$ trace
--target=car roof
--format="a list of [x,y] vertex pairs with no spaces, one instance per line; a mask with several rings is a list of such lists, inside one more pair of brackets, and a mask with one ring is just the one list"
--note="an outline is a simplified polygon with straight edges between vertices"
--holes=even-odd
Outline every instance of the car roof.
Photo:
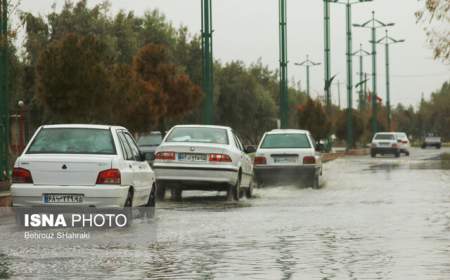
[[53,125],[44,125],[40,127],[45,128],[80,128],[99,129],[103,129],[108,130],[113,128],[116,129],[122,129],[126,130],[126,128],[119,126],[102,125],[86,124],[57,124]]
[[226,126],[209,125],[198,125],[192,124],[194,125],[177,125],[173,127],[176,128],[180,128],[184,127],[189,128],[215,128],[231,130],[231,128]]
[[281,134],[290,133],[295,134],[293,133],[304,134],[310,134],[310,132],[306,130],[292,129],[275,129],[266,133],[269,134]]
[[378,132],[374,135],[383,134],[393,134],[394,135],[399,133],[396,132]]

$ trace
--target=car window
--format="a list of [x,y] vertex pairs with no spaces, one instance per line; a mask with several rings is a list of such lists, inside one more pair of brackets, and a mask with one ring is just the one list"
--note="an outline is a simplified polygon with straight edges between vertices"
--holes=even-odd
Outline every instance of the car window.
[[294,148],[311,148],[311,145],[307,135],[303,133],[288,133],[284,134],[267,134],[264,139],[261,145],[261,148],[266,149],[271,149]]
[[402,140],[407,140],[408,139],[406,134],[398,134],[397,137],[398,138]]
[[138,141],[138,145],[141,146],[158,146],[161,144],[162,140],[163,139],[161,134],[151,134],[149,135],[145,135],[139,138]]
[[199,143],[227,144],[229,144],[227,130],[222,128],[200,127],[178,127],[173,129],[167,137],[166,142],[176,142]]
[[131,135],[129,133],[125,132],[124,135],[131,149],[132,153],[133,156],[136,161],[139,161],[140,157],[140,151]]
[[395,140],[395,138],[393,134],[388,134],[384,133],[386,134],[376,134],[374,139],[377,140]]
[[237,148],[242,151],[244,151],[244,148],[239,138],[233,133],[233,136],[236,143]]
[[111,131],[107,129],[77,128],[44,128],[39,131],[26,153],[29,154],[93,154],[112,155],[116,154],[115,146],[112,136]]
[[133,153],[131,148],[126,140],[124,135],[123,132],[119,132],[118,134],[119,138],[122,148],[125,160],[134,160]]

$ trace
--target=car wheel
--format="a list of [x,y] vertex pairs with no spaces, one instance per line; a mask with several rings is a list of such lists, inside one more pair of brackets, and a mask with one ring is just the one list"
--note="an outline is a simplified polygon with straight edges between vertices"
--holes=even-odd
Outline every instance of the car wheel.
[[437,149],[441,149],[441,145],[437,145],[436,149],[437,147]]
[[156,198],[159,200],[164,200],[165,198],[166,190],[165,186],[161,184],[157,184],[156,187]]
[[250,183],[249,187],[245,190],[245,194],[247,199],[249,199],[253,197],[253,192],[254,184],[253,179]]
[[156,185],[153,185],[152,188],[151,192],[149,196],[148,203],[147,201],[146,207],[155,207],[156,205],[156,197],[155,192],[156,192],[155,188],[156,190]]
[[426,145],[424,144],[420,147],[423,149],[427,148],[426,147]]
[[371,157],[374,158],[376,157],[376,153],[375,152],[371,152]]
[[177,187],[171,189],[171,199],[175,201],[181,201],[182,199],[182,189]]
[[133,192],[131,188],[128,193],[127,198],[124,205],[126,207],[132,207],[133,196]]
[[315,175],[312,180],[311,185],[312,189],[318,189],[320,188],[319,179],[319,175]]
[[395,153],[395,157],[398,158],[400,157],[400,152],[398,151],[396,152]]
[[410,156],[410,152],[408,151],[405,152],[406,156]]
[[237,181],[235,185],[231,185],[228,187],[227,194],[227,200],[230,201],[234,201],[232,200],[239,201],[241,189],[240,187],[241,183],[241,175],[239,174]]

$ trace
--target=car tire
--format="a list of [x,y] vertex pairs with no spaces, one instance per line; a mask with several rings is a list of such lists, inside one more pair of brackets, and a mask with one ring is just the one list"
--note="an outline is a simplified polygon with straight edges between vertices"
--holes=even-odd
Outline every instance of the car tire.
[[146,207],[155,207],[156,205],[156,190],[157,188],[155,184],[152,187],[151,193],[150,193],[148,201],[146,205]]
[[399,158],[400,156],[400,152],[398,151],[396,152],[394,153],[396,154],[394,154],[396,158]]
[[245,195],[247,199],[249,199],[253,197],[253,192],[254,184],[253,179],[250,183],[249,187],[245,190]]
[[230,201],[239,201],[240,197],[241,187],[240,189],[241,181],[241,177],[240,172],[237,181],[235,185],[231,185],[228,187],[227,194],[227,200]]
[[410,156],[410,152],[408,151],[405,152],[406,156]]
[[421,147],[422,149],[426,149],[426,145],[424,143]]
[[311,184],[311,188],[314,189],[318,189],[320,188],[319,179],[319,175],[315,175],[312,180]]
[[441,149],[441,145],[437,145],[436,147],[437,149]]
[[132,207],[133,195],[133,189],[132,191],[131,187],[128,193],[127,197],[125,201],[124,207]]
[[171,199],[174,201],[182,201],[182,189],[177,187],[171,189]]
[[371,157],[374,158],[376,157],[376,153],[375,152],[371,152]]
[[156,198],[161,201],[165,199],[166,191],[166,190],[165,186],[161,184],[157,184],[156,187]]

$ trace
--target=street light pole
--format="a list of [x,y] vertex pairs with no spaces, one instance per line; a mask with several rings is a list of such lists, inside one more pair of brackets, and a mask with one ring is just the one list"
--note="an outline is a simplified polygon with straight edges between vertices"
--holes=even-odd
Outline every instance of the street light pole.
[[353,64],[352,59],[353,55],[352,44],[352,22],[351,5],[355,4],[373,1],[371,0],[362,0],[352,1],[348,0],[344,1],[334,0],[333,2],[340,4],[345,4],[346,8],[346,34],[347,42],[346,46],[347,74],[347,137],[346,142],[347,150],[350,150],[354,146],[353,139],[353,83]]
[[9,125],[10,118],[9,107],[8,78],[8,4],[7,0],[1,0],[0,9],[0,50],[0,182],[8,180],[9,170],[9,138],[10,134]]
[[295,63],[296,66],[305,66],[306,68],[306,72],[307,90],[307,96],[310,97],[310,68],[316,66],[320,65],[320,63],[318,63],[314,62],[309,59],[309,55],[307,55],[305,61],[299,63]]
[[372,18],[366,22],[362,24],[354,24],[353,26],[357,27],[366,28],[371,28],[371,36],[372,38],[370,42],[372,43],[372,95],[371,99],[372,103],[372,133],[374,134],[378,132],[377,115],[377,74],[376,57],[377,53],[376,44],[376,29],[381,28],[389,27],[395,25],[394,23],[385,23],[375,18],[375,13],[376,12],[372,11]]
[[214,87],[213,80],[213,40],[212,36],[213,32],[212,27],[212,0],[201,0],[202,18],[202,28],[201,32],[202,38],[202,65],[203,83],[202,85],[205,96],[203,102],[203,124],[214,124],[214,114],[213,110],[214,106],[214,95],[213,91]]
[[384,31],[386,32],[384,37],[377,41],[377,43],[382,43],[384,40],[385,48],[385,53],[386,75],[386,105],[387,109],[388,125],[388,130],[391,131],[392,129],[392,116],[391,111],[390,90],[390,66],[389,62],[390,60],[389,47],[391,44],[395,44],[405,42],[405,40],[397,40],[391,37],[389,37],[388,30]]
[[370,55],[370,53],[364,50],[362,46],[362,44],[360,44],[360,49],[352,54],[355,55],[353,56],[358,55],[359,57],[359,84],[358,82],[359,88],[359,111],[363,111],[366,106],[365,105],[364,93],[363,89],[364,75],[364,69],[363,65],[364,61],[364,56],[369,55]]
[[280,59],[280,113],[279,111],[280,117],[281,128],[288,128],[288,112],[289,108],[288,101],[288,72],[287,67],[288,63],[287,54],[287,15],[286,0],[279,0],[279,37]]

